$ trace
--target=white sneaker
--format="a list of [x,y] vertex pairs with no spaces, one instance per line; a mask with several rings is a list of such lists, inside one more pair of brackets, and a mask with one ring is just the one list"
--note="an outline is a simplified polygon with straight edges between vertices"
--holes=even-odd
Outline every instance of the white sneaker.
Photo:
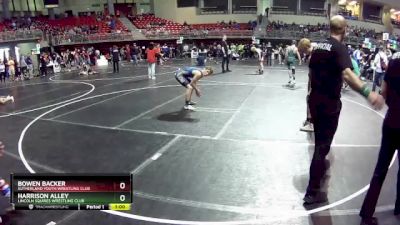
[[14,103],[14,97],[12,96],[7,96],[7,100],[11,100],[12,103]]
[[152,76],[150,75],[148,75],[148,79],[152,79]]
[[194,106],[190,105],[185,105],[184,108],[185,110],[189,110],[194,111],[196,108]]
[[305,124],[300,128],[300,131],[309,132],[314,132],[314,128],[312,123],[307,121],[303,123]]
[[154,76],[152,76],[152,80],[156,80],[156,77]]

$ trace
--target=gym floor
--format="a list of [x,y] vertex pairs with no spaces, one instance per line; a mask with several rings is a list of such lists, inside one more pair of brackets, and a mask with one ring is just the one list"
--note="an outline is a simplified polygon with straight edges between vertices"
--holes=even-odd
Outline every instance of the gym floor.
[[[344,91],[342,97],[343,107],[338,128],[329,158],[331,166],[328,174],[329,184],[329,203],[305,208],[302,201],[308,180],[308,169],[313,150],[313,134],[298,131],[306,116],[307,67],[297,67],[297,89],[291,90],[282,87],[288,80],[287,70],[282,66],[266,67],[264,75],[256,75],[257,63],[253,61],[232,62],[230,73],[220,73],[220,65],[213,65],[217,73],[200,81],[203,97],[194,100],[198,103],[196,112],[183,111],[184,89],[177,83],[173,74],[177,68],[191,63],[180,60],[156,67],[157,80],[147,80],[147,65],[134,66],[126,62],[121,64],[119,74],[113,74],[111,66],[98,69],[99,73],[88,77],[78,75],[78,71],[62,73],[50,78],[43,78],[0,86],[0,95],[14,95],[15,103],[0,107],[1,139],[5,144],[7,153],[0,160],[0,175],[7,180],[11,172],[43,172],[102,173],[125,172],[134,174],[134,203],[130,212],[73,211],[22,211],[11,215],[7,224],[30,225],[45,225],[49,223],[81,225],[96,224],[184,224],[188,225],[225,224],[311,225],[355,225],[360,223],[358,213],[376,162],[380,144],[382,120],[385,110],[377,112],[370,108],[364,99],[351,90]],[[385,182],[377,209],[377,216],[382,225],[400,224],[400,219],[393,216],[398,161],[395,160]],[[0,205],[7,208],[7,199],[0,198]]]

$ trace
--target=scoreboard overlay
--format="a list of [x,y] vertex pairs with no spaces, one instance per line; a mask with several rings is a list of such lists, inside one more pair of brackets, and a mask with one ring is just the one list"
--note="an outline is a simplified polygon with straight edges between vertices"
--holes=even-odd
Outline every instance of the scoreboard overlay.
[[133,199],[132,174],[43,174],[11,174],[11,196],[10,200],[16,210],[130,210]]

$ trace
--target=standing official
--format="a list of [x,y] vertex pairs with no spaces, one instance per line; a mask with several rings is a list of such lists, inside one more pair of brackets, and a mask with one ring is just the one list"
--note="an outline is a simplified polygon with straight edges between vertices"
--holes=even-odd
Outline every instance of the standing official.
[[[229,70],[229,61],[231,52],[230,51],[226,39],[227,41],[227,36],[225,35],[224,34],[221,45],[222,49],[222,58],[223,56],[222,63],[222,73],[229,72],[231,72],[231,70]],[[225,70],[225,66],[226,64],[226,68]]]
[[112,52],[113,68],[113,72],[116,73],[116,72],[119,73],[119,51],[116,45],[114,45],[113,48]]
[[311,114],[314,126],[315,140],[315,149],[310,167],[310,175],[309,182],[305,196],[303,200],[305,204],[310,204],[319,203],[327,201],[326,193],[322,192],[323,182],[323,178],[327,170],[326,161],[326,157],[330,150],[331,144],[338,125],[339,117],[342,105],[341,100],[341,91],[343,80],[347,82],[351,88],[363,95],[375,108],[381,108],[384,103],[382,96],[370,91],[366,84],[361,81],[352,71],[352,63],[346,46],[342,44],[346,31],[347,24],[344,17],[338,15],[331,18],[330,25],[331,36],[325,41],[317,44],[313,49],[309,65],[311,81],[311,92],[308,100]]
[[[382,186],[388,171],[389,166],[394,155],[395,155],[396,149],[400,151],[400,117],[399,119],[400,111],[400,53],[394,54],[392,59],[389,63],[382,85],[382,94],[385,99],[388,106],[388,110],[385,117],[382,130],[382,138],[380,152],[374,173],[371,181],[370,186],[361,209],[360,215],[362,219],[361,225],[373,225],[378,224],[377,220],[373,216]],[[399,169],[397,188],[397,197],[394,211],[394,215],[400,215],[400,171]]]

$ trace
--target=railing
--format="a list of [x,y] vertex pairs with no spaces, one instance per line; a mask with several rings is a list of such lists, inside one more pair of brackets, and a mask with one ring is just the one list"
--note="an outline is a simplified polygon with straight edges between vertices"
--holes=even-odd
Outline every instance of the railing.
[[217,38],[223,37],[221,36],[225,34],[229,37],[244,38],[250,37],[254,34],[252,30],[213,30],[211,31],[203,30],[187,31],[183,30],[179,32],[175,33],[167,32],[150,32],[143,30],[142,32],[147,38],[152,39],[179,39],[179,37],[189,38],[212,38],[219,37]]
[[20,41],[26,40],[30,40],[43,39],[43,32],[40,30],[20,30],[16,31],[8,31],[0,32],[0,42]]
[[202,7],[204,8],[200,8],[200,13],[201,15],[218,14],[226,14],[228,13],[227,9],[225,9],[222,7]]
[[273,6],[271,12],[271,14],[276,14],[293,15],[297,13],[293,11],[292,11],[286,6]]
[[134,36],[130,33],[109,33],[107,34],[93,34],[89,35],[73,34],[75,35],[70,34],[62,35],[52,36],[51,40],[51,44],[54,45],[68,45],[77,44],[90,43],[107,42],[130,41],[134,40]]
[[314,32],[306,33],[298,31],[290,31],[284,30],[286,31],[272,31],[266,32],[260,31],[262,32],[256,32],[255,35],[258,38],[275,39],[296,40],[303,38],[308,38],[312,40],[313,41],[320,41],[326,39],[328,33],[324,32]]
[[234,9],[233,8],[232,14],[256,14],[257,12],[257,6],[239,6],[238,8]]
[[[284,30],[286,31],[270,31],[268,32],[258,31],[254,33],[254,36],[261,39],[273,39],[294,40],[298,40],[302,38],[307,38],[313,41],[322,41],[326,39],[328,37],[329,33],[325,31],[319,32],[312,32],[306,33],[299,31],[290,31]],[[344,40],[345,44],[358,45],[364,42],[365,38],[366,37],[348,36]],[[377,40],[370,38],[370,42],[373,44],[377,44]]]
[[[231,38],[243,38],[249,39],[253,36],[260,39],[269,39],[292,40],[298,40],[302,38],[308,38],[314,41],[323,41],[328,37],[329,33],[325,31],[313,32],[304,32],[296,30],[284,30],[262,31],[242,30],[225,30],[203,31],[202,30],[196,31],[185,31],[183,30],[177,33],[159,32],[161,33],[146,33],[143,29],[142,33],[145,34],[147,39],[151,40],[155,39],[156,40],[178,39],[181,37],[188,39],[221,38],[224,34]],[[130,33],[114,33],[110,34],[103,34],[81,35],[71,35],[53,36],[51,40],[53,45],[69,45],[86,43],[107,42],[132,41],[134,40],[134,36]],[[358,37],[353,35],[345,38],[345,44],[358,45],[364,42],[365,37]],[[378,44],[377,40],[370,38],[370,42],[373,44]]]

